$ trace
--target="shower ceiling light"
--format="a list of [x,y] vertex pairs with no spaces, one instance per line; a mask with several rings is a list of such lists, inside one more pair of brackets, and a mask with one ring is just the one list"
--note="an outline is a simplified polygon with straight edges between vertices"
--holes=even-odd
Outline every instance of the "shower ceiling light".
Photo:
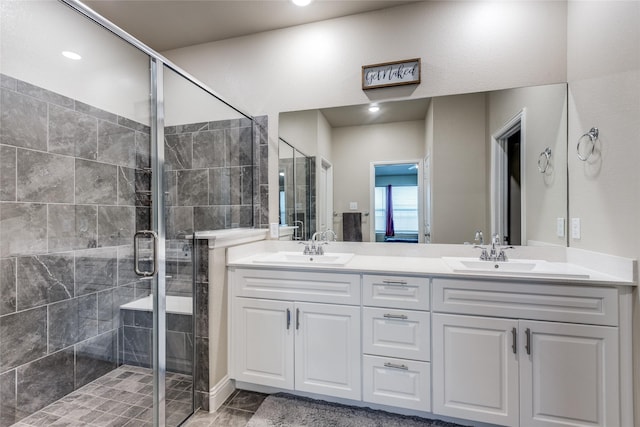
[[69,59],[76,60],[81,60],[82,58],[80,55],[74,52],[70,51],[64,51],[63,50],[62,55]]
[[380,109],[380,107],[376,105],[371,105],[368,110],[370,111],[368,112],[374,113],[379,111]]
[[302,7],[306,6],[310,4],[312,0],[292,0],[293,3],[298,6]]

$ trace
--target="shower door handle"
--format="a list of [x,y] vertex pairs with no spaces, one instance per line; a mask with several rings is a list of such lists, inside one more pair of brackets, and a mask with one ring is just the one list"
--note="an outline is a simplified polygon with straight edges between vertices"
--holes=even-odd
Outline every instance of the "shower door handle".
[[[155,275],[157,271],[157,235],[154,231],[146,230],[139,230],[134,235],[134,270],[137,275],[145,277],[149,277]],[[151,238],[153,242],[152,249],[152,270],[141,270],[139,265],[140,263],[140,256],[139,243],[141,237]]]

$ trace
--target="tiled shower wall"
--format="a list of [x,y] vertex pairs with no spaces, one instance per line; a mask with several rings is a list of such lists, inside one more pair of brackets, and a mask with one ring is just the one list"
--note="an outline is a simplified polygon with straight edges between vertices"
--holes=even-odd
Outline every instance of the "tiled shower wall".
[[137,223],[146,228],[149,220],[148,193],[143,193],[148,186],[149,146],[149,127],[7,76],[1,75],[0,136],[0,426],[7,426],[117,367],[118,349],[119,305],[149,294],[149,281],[141,281],[134,273],[130,246]]
[[[168,196],[167,201],[167,235],[170,240],[168,244],[178,248],[184,241],[181,236],[197,231],[242,227],[264,228],[268,226],[268,116],[258,116],[252,121],[248,119],[238,119],[165,127],[165,156],[167,167]],[[194,383],[197,407],[209,410],[209,392],[213,384],[209,384],[208,275],[208,248],[206,239],[196,242],[197,259],[196,280],[196,369]],[[167,264],[167,294],[178,296],[191,289],[192,263],[178,260],[169,260]]]
[[[115,368],[123,359],[124,351],[137,349],[139,335],[129,335],[120,321],[119,305],[149,294],[149,283],[134,275],[131,244],[135,229],[148,229],[150,220],[149,127],[13,78],[0,74],[1,97],[0,114],[0,427],[9,425]],[[254,120],[232,120],[166,128],[165,146],[168,169],[167,217],[169,246],[183,247],[182,234],[197,230],[249,226],[264,227],[268,223],[267,146],[267,117],[260,117]],[[195,384],[205,406],[208,389],[208,332],[206,240],[197,245],[200,262],[197,269],[196,328],[197,377]],[[191,295],[191,262],[168,260],[168,294]],[[247,143],[253,135],[256,144]]]
[[[247,118],[188,124],[165,127],[165,176],[167,185],[166,214],[168,247],[179,248],[184,246],[184,236],[196,231],[224,229],[242,227],[268,227],[267,134],[267,116],[260,116],[252,120]],[[167,294],[178,296],[191,292],[191,264],[176,257],[168,262]],[[206,261],[207,254],[203,252],[198,259]]]

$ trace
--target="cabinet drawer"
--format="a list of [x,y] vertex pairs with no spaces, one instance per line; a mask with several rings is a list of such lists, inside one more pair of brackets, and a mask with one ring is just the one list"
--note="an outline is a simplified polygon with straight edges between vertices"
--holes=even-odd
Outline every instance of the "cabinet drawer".
[[359,305],[361,296],[360,289],[360,276],[356,274],[341,274],[310,272],[250,269],[237,269],[230,278],[230,282],[234,288],[234,295],[238,296],[269,299],[330,303],[340,304]]
[[618,289],[590,286],[548,285],[452,279],[433,279],[433,287],[434,311],[451,313],[494,316],[527,319],[614,326],[618,326]]
[[419,310],[430,310],[429,291],[429,278],[398,276],[363,275],[363,304],[368,306],[385,307]]
[[431,387],[430,372],[430,364],[426,362],[411,361],[364,355],[363,360],[363,401],[368,402],[422,411],[431,411],[431,400],[430,391]]
[[375,308],[364,307],[363,312],[363,349],[364,353],[383,356],[394,357],[426,361],[430,360],[430,312]]

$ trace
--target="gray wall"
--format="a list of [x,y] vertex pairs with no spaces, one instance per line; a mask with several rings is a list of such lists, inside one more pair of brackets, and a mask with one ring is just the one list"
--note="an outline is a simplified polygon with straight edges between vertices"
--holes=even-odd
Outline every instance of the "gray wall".
[[1,75],[0,158],[0,377],[1,391],[0,426],[9,425],[115,368],[118,363],[119,305],[149,293],[148,282],[141,282],[132,270],[131,243],[137,222],[144,223],[149,219],[148,199],[136,193],[148,177],[149,127],[12,78]]
[[[148,295],[150,281],[142,281],[134,274],[131,243],[135,230],[150,228],[149,127],[1,74],[0,137],[0,427],[8,426],[119,366],[127,349],[138,349],[137,333],[126,334],[120,322],[120,305]],[[268,220],[266,163],[267,123],[266,116],[255,120],[211,122],[194,126],[167,127],[166,145],[168,192],[168,244],[185,242],[176,239],[178,232],[266,224]],[[200,339],[207,334],[206,288],[207,284],[206,245],[199,245],[196,345],[203,354],[197,360],[208,361],[206,343]],[[169,262],[167,270],[171,277],[167,284],[168,294],[185,296],[193,294],[191,262]],[[206,378],[206,366],[202,366],[200,375]]]

